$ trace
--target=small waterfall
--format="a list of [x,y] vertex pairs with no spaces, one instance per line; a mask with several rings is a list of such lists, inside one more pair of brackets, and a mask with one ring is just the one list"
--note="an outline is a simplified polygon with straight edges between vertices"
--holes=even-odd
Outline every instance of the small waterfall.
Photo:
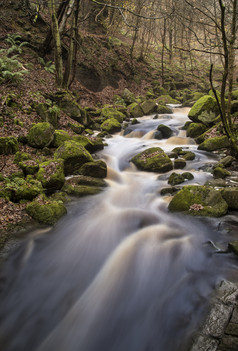
[[[1,273],[0,310],[0,345],[4,351],[156,351],[187,351],[191,336],[198,326],[207,309],[214,287],[225,275],[232,263],[221,254],[217,255],[214,248],[209,245],[209,240],[217,241],[222,240],[221,234],[213,230],[209,221],[189,218],[169,213],[167,209],[167,199],[160,196],[160,189],[166,185],[170,173],[161,175],[138,171],[130,161],[135,154],[149,147],[160,146],[168,153],[177,145],[182,145],[196,153],[195,161],[188,162],[185,168],[193,173],[195,178],[189,183],[202,184],[212,175],[199,169],[202,164],[216,162],[216,157],[197,150],[193,140],[180,135],[180,128],[187,119],[186,110],[176,108],[172,117],[156,121],[148,117],[140,118],[140,124],[131,127],[131,135],[116,135],[107,141],[109,145],[98,155],[108,163],[108,188],[101,194],[84,198],[68,205],[68,215],[61,219],[54,228],[45,233],[32,233],[9,259]],[[167,140],[153,140],[153,134],[157,126],[161,121],[174,129],[174,135]]]

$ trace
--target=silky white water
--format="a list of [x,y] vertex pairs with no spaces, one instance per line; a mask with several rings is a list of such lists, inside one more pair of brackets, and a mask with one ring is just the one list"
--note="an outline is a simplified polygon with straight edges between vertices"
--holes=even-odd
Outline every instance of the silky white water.
[[[97,155],[106,161],[108,166],[107,188],[101,194],[76,200],[68,206],[68,214],[58,222],[53,229],[40,233],[33,232],[11,256],[2,270],[0,305],[0,350],[5,351],[174,351],[188,350],[191,338],[206,312],[215,287],[227,274],[233,263],[227,255],[218,254],[213,246],[208,245],[210,240],[220,243],[224,241],[223,234],[217,230],[218,225],[204,219],[194,219],[169,213],[167,209],[169,197],[160,197],[160,189],[167,186],[170,172],[163,174],[140,172],[130,163],[130,159],[139,152],[151,146],[161,146],[167,153],[177,146],[194,151],[196,155],[195,161],[188,161],[185,170],[176,170],[176,172],[191,171],[195,178],[185,184],[202,184],[212,177],[210,173],[203,171],[204,165],[208,167],[216,161],[216,156],[197,150],[197,146],[192,139],[186,138],[185,133],[180,128],[187,119],[186,109],[176,109],[173,115],[160,116],[161,120],[153,120],[152,116],[141,118],[138,125],[130,126],[125,135],[116,135],[107,140],[108,146]],[[173,135],[170,139],[157,140],[152,137],[156,128],[161,122],[173,128]]]

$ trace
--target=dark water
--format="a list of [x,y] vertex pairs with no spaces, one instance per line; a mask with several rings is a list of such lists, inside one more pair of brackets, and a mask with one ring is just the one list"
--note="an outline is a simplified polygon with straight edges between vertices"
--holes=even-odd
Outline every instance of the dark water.
[[[143,118],[140,125],[124,137],[117,135],[108,141],[108,146],[98,155],[108,162],[108,188],[101,194],[79,200],[69,205],[68,213],[54,228],[44,232],[33,232],[10,257],[2,271],[1,280],[0,309],[0,350],[6,351],[188,351],[191,338],[208,308],[216,284],[237,270],[231,255],[217,253],[209,241],[213,241],[220,248],[226,247],[228,237],[219,220],[192,219],[168,213],[167,208],[168,199],[160,197],[159,190],[166,185],[169,174],[162,175],[140,172],[129,162],[131,157],[145,148],[156,145],[160,146],[166,151],[170,151],[178,145],[196,152],[196,160],[188,163],[186,169],[194,173],[194,180],[186,183],[203,184],[212,175],[200,170],[205,163],[208,167],[216,161],[215,157],[203,152],[196,151],[197,146],[179,129],[186,119],[186,110],[176,110],[173,117],[157,121],[147,118]],[[159,123],[165,123],[173,128],[175,134],[168,140],[153,140],[153,131]]]

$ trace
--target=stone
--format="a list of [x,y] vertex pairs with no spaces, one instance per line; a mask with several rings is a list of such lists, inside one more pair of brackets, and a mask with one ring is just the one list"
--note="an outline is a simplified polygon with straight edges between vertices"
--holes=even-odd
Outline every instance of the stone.
[[193,151],[184,150],[180,147],[178,147],[174,148],[171,152],[171,155],[175,155],[173,157],[183,156],[182,157],[183,159],[187,161],[192,160],[196,159],[195,158],[195,153],[191,152]]
[[167,106],[160,104],[158,104],[157,107],[156,112],[159,114],[172,114],[172,109]]
[[42,149],[45,147],[49,146],[52,142],[54,138],[54,128],[50,123],[46,122],[41,122],[43,123],[38,123],[31,127],[27,136],[28,144],[33,147],[36,148]]
[[113,118],[117,120],[118,122],[122,123],[123,121],[126,117],[123,113],[114,108],[104,107],[101,111],[101,116],[105,118],[105,119],[109,119]]
[[17,138],[10,136],[6,137],[0,137],[0,154],[5,155],[11,154],[15,154],[19,150],[19,146]]
[[141,108],[144,114],[144,115],[148,115],[152,114],[157,111],[157,104],[152,100],[148,100],[144,101],[141,105]]
[[65,175],[71,175],[77,170],[85,163],[89,162],[93,162],[93,159],[89,152],[80,144],[78,142],[74,141],[70,140],[72,141],[65,141],[56,151],[54,155],[55,160],[56,159],[63,159],[64,161],[64,171]]
[[157,128],[157,132],[158,130],[162,135],[163,138],[167,139],[172,136],[173,133],[172,129],[165,125],[164,124],[160,124]]
[[174,99],[169,95],[163,95],[159,96],[156,100],[155,99],[156,103],[164,105],[167,104],[180,104],[180,102],[178,100]]
[[10,200],[14,202],[18,202],[22,200],[27,200],[31,201],[32,200],[42,192],[43,190],[41,183],[30,176],[26,176],[28,177],[26,179],[20,178],[15,178],[11,181],[5,183],[5,188],[8,192]]
[[213,151],[220,149],[229,147],[230,145],[230,143],[227,137],[225,136],[217,136],[219,137],[215,137],[207,139],[198,146],[198,150]]
[[90,117],[87,113],[87,111],[78,104],[74,97],[67,92],[58,92],[60,93],[56,94],[56,99],[58,100],[58,104],[63,111],[71,118],[77,122],[85,126],[89,126],[92,122],[91,118]]
[[225,157],[220,160],[219,163],[221,163],[224,167],[228,167],[232,165],[233,161],[235,160],[234,157],[228,155],[228,156]]
[[135,118],[133,118],[131,122],[131,125],[139,124],[140,122]]
[[66,181],[62,189],[64,191],[68,194],[71,195],[80,197],[84,196],[97,194],[103,190],[103,188],[107,186],[106,182],[104,180],[87,176],[86,176],[80,175],[82,176],[76,176],[71,178]]
[[230,188],[224,188],[221,193],[223,198],[226,202],[228,204],[228,208],[234,210],[238,210],[238,187],[234,187]]
[[64,169],[64,161],[61,159],[54,159],[56,160],[52,160],[44,162],[40,164],[39,165],[39,170],[36,176],[36,179],[39,180],[44,188],[47,189],[48,193],[52,193],[56,191],[61,189],[63,185],[65,180]]
[[218,114],[218,110],[216,100],[215,98],[209,95],[205,95],[198,100],[196,102],[193,106],[189,112],[188,116],[193,122],[198,123],[199,121],[198,116],[201,115],[202,112],[207,111],[208,113],[211,112],[215,112],[217,116]]
[[54,137],[52,142],[52,146],[56,148],[57,148],[62,145],[65,141],[71,140],[73,138],[68,134],[69,133],[63,130],[55,130],[54,133]]
[[25,175],[32,175],[36,173],[37,173],[38,169],[39,169],[39,165],[36,161],[32,160],[27,160],[19,162],[19,166],[23,171]]
[[223,179],[231,175],[231,173],[225,169],[221,167],[215,167],[213,171],[213,177],[215,178],[219,178]]
[[170,203],[168,207],[170,211],[175,212],[181,212],[185,214],[196,216],[219,217],[227,214],[228,206],[226,202],[223,198],[220,192],[211,188],[205,186],[187,185],[182,188],[173,198]]
[[38,199],[32,202],[26,206],[26,211],[28,214],[30,216],[35,220],[40,223],[48,225],[52,225],[56,223],[61,217],[67,213],[67,211],[65,207],[61,201],[52,200],[45,198],[43,199]]
[[174,162],[174,168],[177,169],[183,169],[186,165],[186,161],[182,158],[177,158],[179,159],[175,159]]
[[135,164],[138,169],[151,172],[155,172],[164,173],[169,171],[173,169],[173,165],[171,160],[170,159],[161,148],[157,147],[154,147],[147,149],[133,157],[130,161]]
[[121,129],[121,125],[119,121],[114,118],[112,118],[105,120],[101,125],[101,130],[104,131],[108,132],[109,133],[115,133],[120,131]]
[[187,129],[187,134],[186,132],[187,137],[195,138],[204,133],[206,130],[207,129],[205,125],[201,123],[193,123],[189,124],[189,125]]
[[172,186],[180,184],[184,182],[185,181],[184,177],[180,174],[178,174],[174,172],[170,175],[170,176],[168,180],[168,184],[172,185]]
[[107,167],[106,163],[102,160],[96,160],[98,161],[90,162],[86,163],[80,167],[78,171],[74,173],[85,175],[83,176],[89,176],[97,178],[106,178],[107,174]]
[[140,105],[136,102],[133,103],[128,106],[128,111],[129,115],[135,118],[142,117],[144,114],[142,109]]
[[58,126],[58,125],[60,114],[60,109],[56,105],[50,106],[49,104],[45,103],[40,103],[35,106],[36,111],[41,118],[43,122],[48,122],[54,126],[56,129]]
[[71,129],[71,130],[77,134],[81,134],[84,130],[84,126],[82,124],[78,123],[68,123],[68,125]]
[[122,97],[126,104],[128,105],[134,102],[135,102],[135,97],[134,95],[129,89],[125,88],[122,94]]

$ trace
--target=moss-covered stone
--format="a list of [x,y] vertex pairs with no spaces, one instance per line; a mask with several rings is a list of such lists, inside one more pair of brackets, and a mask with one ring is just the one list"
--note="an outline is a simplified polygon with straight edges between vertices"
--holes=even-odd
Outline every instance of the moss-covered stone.
[[69,123],[68,125],[72,130],[74,132],[77,134],[81,134],[84,130],[84,126],[82,124],[78,123]]
[[179,159],[175,159],[174,162],[174,168],[177,169],[183,169],[186,165],[186,161],[182,158],[177,158]]
[[195,138],[204,133],[206,130],[207,129],[205,125],[201,123],[193,123],[189,124],[189,125],[187,129],[187,133],[186,133],[188,137]]
[[141,105],[141,108],[144,114],[144,115],[148,115],[152,114],[157,111],[157,104],[152,100],[148,100],[144,101]]
[[27,152],[22,152],[18,151],[18,153],[17,151],[14,157],[14,161],[13,162],[17,164],[19,164],[19,162],[26,161],[26,160],[30,160],[31,158],[30,154],[26,153]]
[[183,183],[185,179],[184,178],[181,174],[176,174],[178,173],[173,172],[170,176],[168,180],[168,184],[173,185],[171,186],[177,185]]
[[195,153],[191,152],[193,151],[184,150],[180,147],[177,147],[173,149],[171,153],[175,156],[172,156],[176,158],[180,156],[185,160],[188,161],[196,159],[195,158]]
[[233,187],[231,188],[226,188],[222,190],[222,196],[228,205],[229,209],[236,210],[238,210],[238,187]]
[[41,183],[30,176],[29,175],[26,179],[26,180],[22,178],[14,178],[14,180],[5,182],[5,188],[11,201],[16,202],[18,202],[22,200],[32,200],[42,192],[43,190]]
[[133,118],[131,122],[131,125],[139,124],[140,122],[135,118]]
[[122,94],[122,97],[126,104],[128,105],[133,103],[134,101],[135,103],[135,97],[134,95],[129,89],[125,88]]
[[225,215],[227,212],[228,206],[226,202],[221,195],[220,191],[217,191],[212,188],[201,186],[189,185],[185,186],[174,196],[169,205],[169,210],[173,212],[180,212],[191,215],[196,216],[200,216],[219,217]]
[[159,114],[172,114],[172,109],[167,106],[160,104],[158,104],[157,107],[156,112]]
[[81,174],[85,176],[89,176],[97,178],[106,178],[107,174],[107,167],[106,163],[102,160],[96,160],[98,161],[90,162],[86,163],[80,167],[80,168],[77,172],[77,174]]
[[230,145],[228,138],[225,136],[217,136],[219,137],[215,137],[204,140],[198,147],[198,150],[213,151],[220,149],[229,147]]
[[203,123],[204,125],[208,127],[220,121],[220,117],[217,116],[217,111],[213,112],[214,111],[203,111],[197,118],[199,122]]
[[68,141],[72,139],[72,138],[66,131],[62,130],[55,130],[54,133],[54,137],[52,142],[52,146],[56,148],[57,148],[62,145],[65,141]]
[[64,191],[68,194],[71,195],[80,197],[84,196],[97,194],[102,191],[105,186],[107,186],[106,182],[101,179],[80,175],[82,176],[76,176],[71,178],[66,181],[62,189]]
[[156,102],[159,104],[178,104],[181,102],[173,98],[169,95],[162,95],[160,96],[156,99]]
[[227,156],[226,156],[219,161],[219,163],[221,163],[224,167],[228,167],[232,165],[233,161],[235,160],[234,157],[233,157],[229,155]]
[[26,211],[32,218],[40,223],[48,225],[52,225],[55,224],[60,217],[61,217],[68,212],[67,211],[65,207],[61,201],[58,201],[52,200],[45,198],[44,200],[40,199],[41,200],[36,200],[26,206]]
[[183,172],[182,175],[183,176],[185,180],[190,180],[194,179],[194,177],[192,173],[188,172]]
[[104,107],[101,112],[101,116],[105,118],[105,119],[109,119],[113,118],[117,120],[118,122],[122,123],[126,116],[121,112],[114,108]]
[[229,242],[228,245],[228,250],[231,251],[237,255],[238,255],[238,241],[231,241],[233,242]]
[[58,126],[58,125],[60,114],[60,108],[55,105],[50,105],[47,103],[40,103],[35,106],[35,109],[38,114],[44,122],[48,122],[54,126],[56,129]]
[[93,162],[93,158],[92,157],[89,153],[82,145],[77,142],[73,141],[65,141],[56,151],[54,155],[55,160],[56,159],[63,159],[64,161],[64,171],[65,175],[69,175],[74,173],[76,171],[85,163],[89,162]]
[[15,154],[19,149],[18,141],[17,138],[9,136],[10,137],[0,137],[0,154],[5,155],[11,154]]
[[119,121],[114,118],[112,118],[105,120],[101,125],[101,130],[104,131],[109,132],[107,133],[112,133],[119,132],[121,129],[121,125]]
[[209,113],[212,112],[216,112],[214,113],[218,114],[218,110],[216,100],[215,98],[209,95],[204,95],[206,96],[201,97],[193,106],[189,112],[188,117],[194,122],[199,122],[198,116],[203,112],[206,111]]
[[157,127],[157,131],[159,131],[161,133],[162,137],[162,138],[166,138],[166,139],[172,136],[173,132],[171,128],[166,125],[162,124],[161,124]]
[[38,169],[39,169],[39,165],[36,161],[32,160],[25,160],[27,161],[23,161],[19,162],[19,166],[23,171],[25,175],[32,175],[36,173],[37,173]]
[[29,145],[35,148],[43,149],[45,147],[49,146],[52,142],[54,138],[54,128],[50,123],[46,122],[41,122],[43,123],[38,123],[36,124],[30,129],[27,137]]
[[39,170],[36,176],[37,180],[39,180],[44,188],[50,193],[52,193],[56,191],[61,189],[64,183],[65,178],[64,173],[64,163],[62,159],[54,159],[56,160],[52,160],[44,162],[39,165]]
[[146,150],[145,150],[132,158],[131,161],[132,162],[136,165],[138,169],[151,172],[155,172],[164,173],[173,169],[173,165],[171,160],[170,159],[161,148],[157,147],[153,147]]
[[222,167],[215,167],[213,171],[213,177],[215,178],[219,178],[223,179],[231,175],[231,173]]
[[136,102],[133,103],[128,106],[128,111],[129,115],[135,118],[142,117],[144,114],[140,104]]

